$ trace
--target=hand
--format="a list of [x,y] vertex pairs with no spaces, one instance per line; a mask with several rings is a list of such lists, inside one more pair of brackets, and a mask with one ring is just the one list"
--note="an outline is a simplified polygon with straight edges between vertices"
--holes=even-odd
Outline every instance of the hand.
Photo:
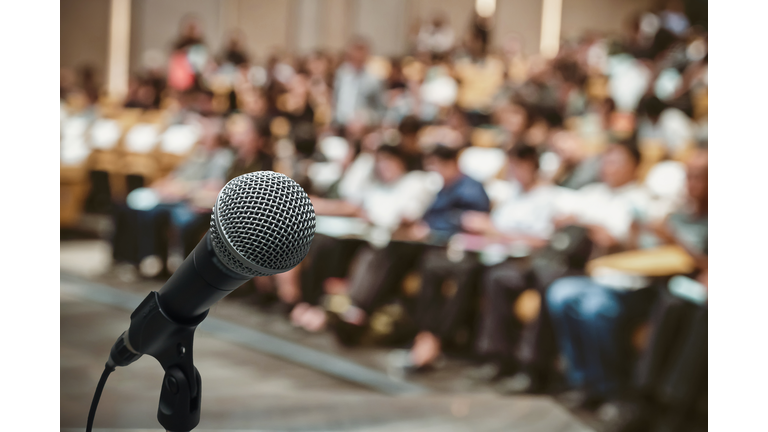
[[604,227],[595,225],[588,227],[590,239],[596,244],[603,247],[609,248],[618,245],[619,243]]
[[417,222],[408,225],[404,228],[406,228],[405,234],[408,239],[412,241],[423,241],[429,236],[430,230],[429,226],[423,222]]
[[190,198],[190,204],[195,211],[202,212],[209,212],[213,207],[218,196],[218,190],[205,188],[193,192]]
[[183,200],[187,195],[188,191],[186,183],[175,181],[166,181],[168,182],[163,182],[154,187],[162,202],[175,202]]
[[489,214],[475,211],[465,211],[462,215],[461,220],[461,224],[464,229],[469,232],[482,234],[491,233],[495,231]]
[[647,226],[650,231],[661,240],[665,242],[673,242],[674,240],[667,227],[665,219],[649,222]]
[[708,271],[706,268],[698,275],[697,280],[697,281],[703,285],[708,289]]
[[563,216],[554,218],[553,223],[556,229],[560,229],[567,226],[577,224],[577,218],[572,215]]

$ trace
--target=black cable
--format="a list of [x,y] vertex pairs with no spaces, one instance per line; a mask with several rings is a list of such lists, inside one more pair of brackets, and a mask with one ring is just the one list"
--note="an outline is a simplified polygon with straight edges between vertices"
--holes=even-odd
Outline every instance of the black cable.
[[108,377],[115,369],[115,368],[108,363],[105,366],[105,368],[98,383],[91,405],[87,421],[86,432],[92,432],[92,428],[96,410],[98,405],[99,400]]

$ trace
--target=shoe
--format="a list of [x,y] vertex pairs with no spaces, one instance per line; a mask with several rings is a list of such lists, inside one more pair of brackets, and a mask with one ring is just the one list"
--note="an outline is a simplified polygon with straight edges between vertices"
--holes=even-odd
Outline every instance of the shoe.
[[559,394],[556,398],[562,405],[571,410],[582,409],[593,411],[602,405],[606,401],[602,397],[591,394],[584,390],[578,389],[576,390],[572,390]]
[[327,326],[333,333],[340,344],[347,347],[351,347],[359,345],[363,337],[366,333],[366,327],[364,326],[356,325],[343,320],[336,313],[328,312]]
[[498,378],[501,371],[501,369],[499,365],[495,363],[485,363],[485,364],[475,367],[469,370],[466,375],[470,380],[481,382],[489,382],[493,381]]
[[401,380],[418,369],[412,359],[410,350],[402,349],[395,350],[392,350],[387,356],[387,372],[390,377]]
[[638,403],[611,401],[605,403],[599,407],[596,413],[598,419],[603,425],[603,432],[641,432],[649,430],[651,425],[650,419],[653,418],[649,409]]
[[397,349],[390,352],[387,357],[387,372],[389,376],[395,379],[402,379],[409,375],[428,372],[444,367],[447,361],[442,354],[436,358],[434,362],[425,365],[419,366],[414,363],[412,359],[411,350],[405,349]]
[[502,378],[493,388],[499,393],[507,395],[515,394],[528,393],[533,389],[533,380],[529,374],[523,372],[519,372],[510,377]]

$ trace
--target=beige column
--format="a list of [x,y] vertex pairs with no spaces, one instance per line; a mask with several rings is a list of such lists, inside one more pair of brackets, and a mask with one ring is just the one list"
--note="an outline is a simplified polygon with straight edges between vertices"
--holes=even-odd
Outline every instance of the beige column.
[[111,99],[120,99],[126,96],[128,88],[129,77],[131,10],[131,0],[111,0],[109,36],[107,75],[107,86],[108,94]]
[[559,50],[562,10],[562,0],[543,0],[542,9],[540,48],[541,54],[547,58],[551,58],[555,56]]

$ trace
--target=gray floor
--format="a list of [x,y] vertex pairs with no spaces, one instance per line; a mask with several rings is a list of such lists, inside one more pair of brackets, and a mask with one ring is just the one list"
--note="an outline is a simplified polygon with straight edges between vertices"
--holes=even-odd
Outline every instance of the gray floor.
[[[241,299],[229,298],[213,307],[209,317],[197,333],[195,344],[195,362],[203,378],[202,418],[198,431],[552,431],[591,431],[548,397],[500,397],[487,388],[475,385],[462,377],[463,365],[452,362],[443,370],[407,383],[389,379],[385,373],[386,350],[373,348],[348,350],[340,348],[328,334],[308,334],[294,329],[283,319],[254,309]],[[130,302],[160,287],[156,282],[123,283],[104,275],[109,265],[108,247],[100,241],[67,241],[61,246],[61,430],[83,430],[91,398],[111,345],[128,324]],[[146,356],[127,368],[120,368],[110,376],[99,406],[95,423],[96,430],[160,430],[156,416],[162,370],[154,359]]]

